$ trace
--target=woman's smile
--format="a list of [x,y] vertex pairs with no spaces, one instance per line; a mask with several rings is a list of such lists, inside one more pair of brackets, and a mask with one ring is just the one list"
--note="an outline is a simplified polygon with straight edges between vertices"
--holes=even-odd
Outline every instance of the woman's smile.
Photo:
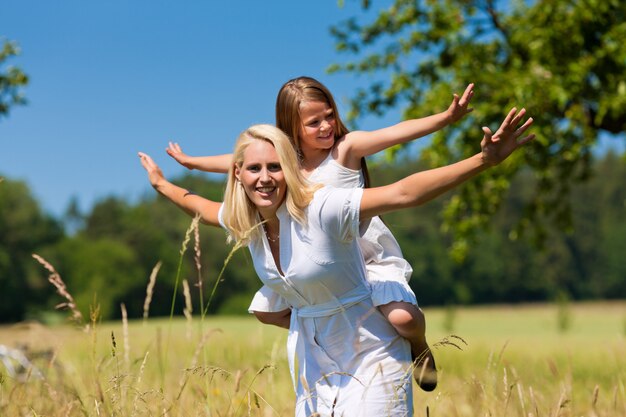
[[265,217],[265,213],[275,212],[283,201],[286,194],[287,187],[286,182],[275,147],[270,142],[262,140],[256,140],[248,146],[244,152],[242,166],[236,168],[235,175],[242,185],[250,200]]

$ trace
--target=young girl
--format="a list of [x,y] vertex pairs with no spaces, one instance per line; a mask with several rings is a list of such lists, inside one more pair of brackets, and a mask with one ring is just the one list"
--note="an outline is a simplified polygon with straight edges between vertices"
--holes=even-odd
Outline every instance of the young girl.
[[[299,77],[285,83],[279,92],[276,103],[276,125],[290,137],[299,156],[301,171],[310,181],[341,188],[367,187],[369,180],[364,158],[390,147],[430,134],[460,119],[473,110],[468,107],[473,94],[473,84],[468,85],[462,96],[455,95],[447,111],[419,119],[404,121],[393,126],[373,131],[349,131],[339,117],[335,101],[329,90],[317,80],[307,77]],[[410,342],[412,355],[416,363],[414,375],[419,386],[426,391],[433,391],[438,383],[434,359],[425,338],[425,317],[408,282],[413,269],[403,257],[400,247],[390,231],[378,216],[361,225],[361,236],[358,240],[366,264],[367,276],[372,292],[372,300],[399,334]],[[265,285],[255,296],[249,308],[262,323],[287,327],[289,322],[289,304]],[[180,163],[189,169],[226,173],[232,164],[232,155],[193,157],[184,154],[177,143],[170,143],[167,153]]]

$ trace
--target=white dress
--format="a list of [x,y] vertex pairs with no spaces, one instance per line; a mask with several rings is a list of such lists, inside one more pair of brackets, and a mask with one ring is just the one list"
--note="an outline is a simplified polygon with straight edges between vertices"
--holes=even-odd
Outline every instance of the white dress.
[[280,265],[284,275],[278,273],[267,238],[263,237],[253,241],[249,246],[256,272],[266,287],[286,301],[292,309],[287,349],[292,376],[296,390],[296,417],[307,417],[314,414],[323,417],[355,417],[412,416],[412,385],[410,345],[407,340],[401,337],[372,303],[370,286],[366,280],[363,260],[356,238],[359,234],[359,211],[362,189],[340,189],[325,187],[316,192],[313,200],[307,209],[307,226],[303,227],[291,218],[283,204],[276,213],[280,223]]
[[[375,217],[361,225],[361,231],[358,241],[366,266],[366,276],[372,291],[372,300],[375,306],[385,305],[393,301],[402,301],[417,305],[416,297],[408,283],[413,270],[409,263],[404,258],[399,245],[391,232],[379,217]],[[365,185],[362,170],[353,170],[343,166],[336,161],[330,151],[327,157],[308,178],[312,183],[320,183],[338,188],[361,188]],[[262,312],[277,312],[290,307],[288,302],[265,285],[255,295],[249,307],[249,312],[257,311]]]

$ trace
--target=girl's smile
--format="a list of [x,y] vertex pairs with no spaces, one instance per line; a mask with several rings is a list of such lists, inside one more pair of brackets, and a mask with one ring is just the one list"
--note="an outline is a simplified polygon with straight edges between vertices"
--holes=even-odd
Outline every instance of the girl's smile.
[[300,106],[300,115],[302,122],[299,137],[299,145],[305,154],[307,150],[322,150],[330,149],[334,145],[335,139],[336,119],[332,108],[328,103],[321,101],[312,101],[310,102],[303,102]]

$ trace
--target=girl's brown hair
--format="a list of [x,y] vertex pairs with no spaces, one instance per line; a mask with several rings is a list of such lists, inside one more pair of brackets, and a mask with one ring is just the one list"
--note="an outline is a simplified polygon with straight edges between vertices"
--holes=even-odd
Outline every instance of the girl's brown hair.
[[[276,126],[288,135],[292,142],[300,158],[302,158],[299,140],[299,134],[302,123],[300,115],[300,107],[303,102],[325,102],[332,108],[336,123],[335,136],[335,141],[350,132],[341,119],[334,98],[328,89],[320,82],[310,77],[301,76],[288,81],[281,88],[278,94],[276,102]],[[365,158],[361,158],[361,167],[364,177],[365,187],[370,187],[370,180]]]

